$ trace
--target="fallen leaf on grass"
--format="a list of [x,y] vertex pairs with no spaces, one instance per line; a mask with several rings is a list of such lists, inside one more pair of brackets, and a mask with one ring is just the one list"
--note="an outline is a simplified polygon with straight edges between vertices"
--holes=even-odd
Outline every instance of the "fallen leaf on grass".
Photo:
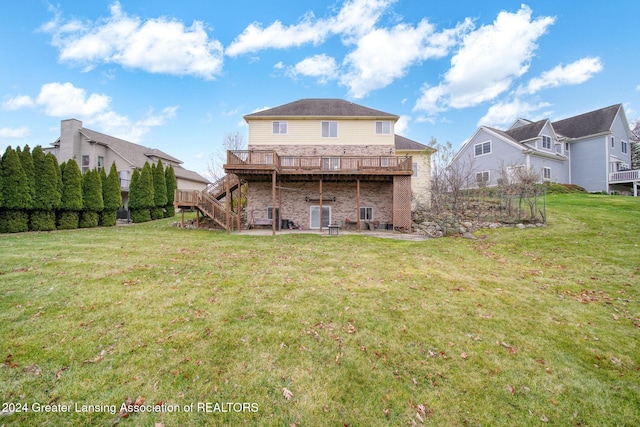
[[518,352],[516,348],[511,345],[504,342],[501,342],[501,345],[506,348],[508,349],[510,354],[518,354]]
[[38,376],[41,374],[41,370],[37,364],[33,364],[28,366],[23,369],[23,372],[37,376]]
[[542,421],[546,423],[550,422],[549,421],[548,417],[547,417],[544,415],[543,415],[540,417],[541,421]]
[[465,353],[467,352],[462,352],[460,356],[464,359],[466,360],[468,357],[469,356]]
[[293,394],[289,389],[285,388],[283,388],[283,396],[286,400],[290,400],[293,396]]
[[513,395],[517,394],[516,393],[516,391],[515,387],[509,384],[507,384],[506,389],[507,387],[507,391],[508,391]]

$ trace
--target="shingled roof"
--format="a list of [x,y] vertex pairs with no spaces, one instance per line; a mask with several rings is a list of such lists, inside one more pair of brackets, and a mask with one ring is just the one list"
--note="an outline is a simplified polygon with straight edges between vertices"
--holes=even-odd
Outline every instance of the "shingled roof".
[[571,138],[579,138],[591,135],[594,135],[610,131],[614,120],[622,104],[616,104],[611,106],[551,123],[554,129],[558,134]]
[[382,118],[390,120],[397,120],[399,116],[391,114],[339,99],[302,99],[281,106],[265,110],[243,116],[245,119],[258,118],[297,117],[301,116],[308,117],[359,117]]
[[504,132],[516,141],[521,142],[531,140],[536,138],[540,136],[540,133],[544,126],[549,120],[545,119],[533,123],[508,130]]
[[428,148],[427,146],[418,142],[414,141],[402,136],[396,134],[394,142],[395,142],[395,150],[424,150]]

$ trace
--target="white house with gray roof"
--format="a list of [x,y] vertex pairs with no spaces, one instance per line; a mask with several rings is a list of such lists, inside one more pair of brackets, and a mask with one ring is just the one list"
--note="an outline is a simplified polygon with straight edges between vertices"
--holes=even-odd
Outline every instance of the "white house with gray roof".
[[534,122],[520,118],[506,131],[482,125],[461,148],[452,161],[470,171],[469,187],[484,185],[491,186],[497,185],[504,172],[511,174],[519,168],[531,169],[540,174],[540,182],[546,181],[578,185],[590,192],[617,192],[637,195],[640,182],[640,171],[631,169],[631,142],[633,138],[622,104],[618,104],[553,122],[547,119]]
[[107,172],[114,161],[120,178],[123,202],[127,206],[128,199],[129,183],[134,170],[142,168],[146,162],[155,163],[160,159],[165,166],[172,165],[176,174],[178,190],[203,190],[210,182],[197,173],[182,167],[182,161],[160,150],[146,147],[85,128],[81,121],[75,119],[61,120],[61,137],[44,150],[55,155],[60,164],[74,158],[83,173],[90,169],[99,169],[106,168]]

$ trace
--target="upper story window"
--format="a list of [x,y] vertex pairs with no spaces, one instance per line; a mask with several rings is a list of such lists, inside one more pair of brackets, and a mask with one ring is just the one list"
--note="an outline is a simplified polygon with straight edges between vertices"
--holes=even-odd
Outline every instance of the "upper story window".
[[387,121],[377,121],[376,124],[376,134],[390,134],[391,132],[391,122]]
[[475,144],[474,148],[474,152],[475,156],[479,156],[491,153],[491,143],[492,142],[488,141],[483,143]]
[[570,150],[570,144],[567,142],[565,142],[565,152],[569,152]]
[[612,135],[611,140],[611,148],[615,148],[615,139]]
[[625,141],[621,141],[621,151],[626,154],[628,151],[628,143]]
[[551,150],[552,145],[551,140],[552,139],[548,136],[544,135],[542,137],[542,146],[544,149]]
[[288,132],[288,122],[284,121],[274,121],[273,124],[273,134],[287,134]]
[[101,171],[104,167],[104,157],[102,156],[98,156],[97,163],[97,167],[98,171]]
[[338,134],[338,122],[336,121],[323,121],[322,124],[322,137],[325,138],[337,138]]
[[412,162],[412,177],[418,177],[418,163],[416,162]]

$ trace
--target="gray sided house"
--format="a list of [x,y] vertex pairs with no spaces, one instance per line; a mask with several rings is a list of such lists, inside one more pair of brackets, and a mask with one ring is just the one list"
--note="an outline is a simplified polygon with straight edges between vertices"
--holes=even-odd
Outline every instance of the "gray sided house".
[[184,190],[200,190],[205,189],[209,182],[197,173],[181,167],[182,161],[160,150],[150,148],[97,132],[83,127],[82,122],[75,119],[61,120],[61,134],[59,138],[44,150],[55,155],[60,164],[74,158],[83,173],[90,169],[105,169],[108,174],[111,165],[115,162],[120,179],[123,202],[126,208],[128,204],[129,183],[134,170],[142,168],[147,161],[151,164],[161,160],[164,166],[172,165],[176,174],[178,188]]
[[579,185],[591,192],[617,192],[637,195],[640,182],[640,171],[630,169],[632,136],[622,105],[618,104],[554,122],[547,119],[534,122],[523,119],[518,120],[506,131],[485,126],[481,126],[476,132],[461,148],[452,161],[458,169],[469,172],[468,188],[484,185],[495,186],[499,180],[516,176],[519,169],[525,168],[538,174],[540,182],[553,182]]

